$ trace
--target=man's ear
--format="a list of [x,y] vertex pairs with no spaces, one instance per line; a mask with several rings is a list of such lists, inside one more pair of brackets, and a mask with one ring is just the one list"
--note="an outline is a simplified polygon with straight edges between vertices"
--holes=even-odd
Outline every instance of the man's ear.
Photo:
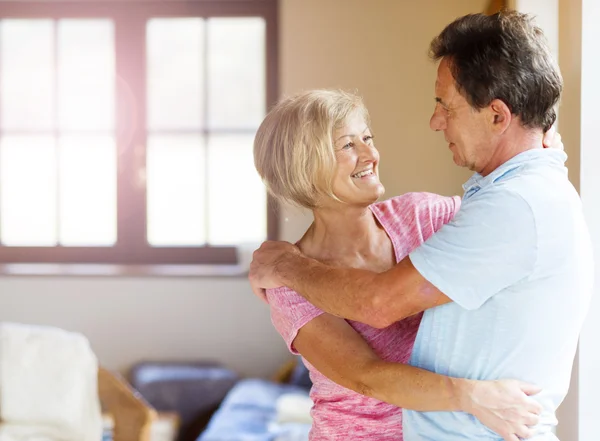
[[503,133],[509,126],[512,120],[512,113],[510,109],[506,104],[506,103],[499,99],[495,99],[490,103],[489,108],[491,113],[492,121],[492,125],[497,132]]

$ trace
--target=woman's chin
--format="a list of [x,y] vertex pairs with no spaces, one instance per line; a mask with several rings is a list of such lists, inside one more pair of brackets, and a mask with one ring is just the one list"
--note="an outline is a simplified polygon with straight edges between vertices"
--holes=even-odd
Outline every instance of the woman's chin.
[[384,189],[383,185],[379,185],[377,189],[374,189],[371,196],[368,199],[368,205],[369,205],[376,202],[381,198],[382,198],[385,192],[385,187]]
[[380,182],[368,188],[363,188],[358,191],[354,191],[342,193],[337,193],[337,196],[343,204],[348,204],[354,206],[362,206],[366,207],[378,201],[385,193],[385,188]]
[[376,185],[372,185],[374,186],[368,190],[370,191],[366,192],[365,193],[365,197],[367,193],[369,194],[368,198],[373,198],[373,201],[377,201],[378,199],[382,197],[385,192],[385,188],[384,187],[381,183],[377,183]]

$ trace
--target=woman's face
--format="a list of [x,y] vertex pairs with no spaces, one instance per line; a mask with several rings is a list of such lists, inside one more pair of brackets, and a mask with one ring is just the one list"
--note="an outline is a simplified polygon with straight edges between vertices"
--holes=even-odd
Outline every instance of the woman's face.
[[337,164],[333,184],[334,195],[347,204],[365,206],[377,201],[384,194],[384,188],[379,179],[378,172],[379,154],[373,143],[373,138],[370,130],[360,111],[356,111],[347,118],[344,126],[335,130],[333,138]]

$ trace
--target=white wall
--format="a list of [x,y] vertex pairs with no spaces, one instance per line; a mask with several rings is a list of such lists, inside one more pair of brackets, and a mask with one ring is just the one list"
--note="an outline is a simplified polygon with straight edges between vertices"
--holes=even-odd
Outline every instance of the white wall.
[[[281,90],[286,94],[309,88],[335,86],[359,90],[364,96],[372,114],[377,144],[382,154],[381,174],[389,195],[414,190],[425,190],[448,194],[458,193],[467,173],[454,166],[442,138],[429,130],[428,121],[433,104],[434,65],[426,59],[429,40],[458,15],[484,10],[487,0],[423,0],[419,1],[375,0],[282,0],[280,13],[281,49]],[[271,326],[266,307],[254,298],[244,278],[87,278],[41,277],[37,278],[0,278],[0,319],[54,325],[83,332],[88,336],[102,363],[108,367],[125,370],[134,362],[145,359],[217,359],[245,375],[270,375],[288,356],[283,343]],[[309,219],[297,211],[287,210],[282,217],[283,237],[290,240],[298,239]]]
[[186,359],[211,358],[220,360],[245,374],[268,375],[286,356],[278,335],[272,330],[266,306],[253,298],[245,279],[185,279],[65,278],[0,278],[0,319],[54,325],[83,332],[89,337],[102,363],[109,367],[124,370],[133,362],[145,359]]
[[[581,25],[582,13],[580,0],[569,1],[561,0],[559,4],[559,62],[564,80],[564,92],[559,113],[559,130],[563,138],[568,156],[569,176],[571,181],[579,191],[580,187],[581,143],[580,123],[581,119]],[[578,441],[579,427],[578,421],[579,415],[579,354],[577,354],[574,364],[569,392],[557,413],[559,424],[557,428],[557,435],[561,440],[570,441]]]
[[600,153],[597,133],[600,122],[600,111],[598,105],[600,101],[600,60],[598,56],[598,43],[600,39],[600,3],[596,0],[571,0],[569,6],[580,14],[579,38],[574,41],[565,40],[571,49],[577,51],[573,45],[580,41],[580,91],[579,120],[576,128],[579,129],[581,158],[580,179],[580,190],[584,209],[590,230],[596,260],[595,271],[596,284],[591,307],[580,338],[578,363],[576,373],[577,387],[572,391],[578,405],[570,413],[570,421],[575,423],[572,430],[577,429],[578,441],[596,441],[598,437],[598,414],[600,410],[598,399],[600,392],[600,349],[598,343],[600,332],[600,302],[598,296],[600,292],[600,176],[598,172],[600,161]]

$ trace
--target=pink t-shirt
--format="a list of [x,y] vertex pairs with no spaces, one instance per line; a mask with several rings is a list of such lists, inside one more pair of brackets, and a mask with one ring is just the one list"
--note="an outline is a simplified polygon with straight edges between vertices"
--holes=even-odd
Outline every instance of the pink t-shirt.
[[[402,441],[402,414],[400,408],[359,394],[335,383],[316,370],[308,361],[304,360],[313,383],[310,394],[314,404],[311,412],[313,423],[309,439],[313,441],[337,440]],[[445,197],[428,193],[410,193],[374,204],[370,207],[392,241],[397,262],[401,260],[452,219],[460,204],[460,197]],[[408,363],[422,315],[421,313],[398,322],[384,329],[377,329],[364,324],[348,320],[349,324],[365,339],[380,358],[390,362]],[[302,327],[323,312],[294,291],[284,287],[267,291],[273,325],[282,336],[291,352],[297,354],[293,342]]]

